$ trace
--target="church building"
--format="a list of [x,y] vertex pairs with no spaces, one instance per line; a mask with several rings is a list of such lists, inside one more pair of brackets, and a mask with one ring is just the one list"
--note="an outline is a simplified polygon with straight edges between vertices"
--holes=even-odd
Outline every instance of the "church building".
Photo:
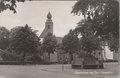
[[[49,33],[50,33],[54,34],[53,29],[53,27],[52,16],[50,12],[47,14],[47,19],[45,23],[45,27],[43,31],[39,37],[41,39],[42,39]],[[62,42],[62,38],[64,37],[57,37],[56,35],[56,39],[58,43],[61,43]]]
[[[47,19],[45,23],[45,27],[43,31],[39,37],[41,40],[42,41],[48,33],[52,33],[54,35],[53,25],[54,25],[52,21],[52,14],[49,12],[47,15]],[[109,59],[114,60],[118,60],[118,54],[115,53],[110,51],[108,48],[108,46],[103,46],[104,48],[103,53],[102,51],[103,55],[103,59],[105,60]],[[55,53],[50,55],[50,61],[53,62],[58,62],[60,56],[59,56],[57,52],[55,52]],[[56,39],[58,44],[62,43],[62,41],[63,37],[57,37],[56,35]],[[44,58],[47,58],[48,57],[46,53],[44,53]]]
[[[47,14],[47,19],[45,23],[45,27],[43,31],[39,37],[41,40],[42,42],[43,40],[46,36],[49,32],[50,33],[54,35],[53,28],[52,16],[50,12]],[[50,62],[58,62],[58,56],[57,52],[54,52],[54,54],[50,54]],[[62,43],[62,39],[64,38],[60,37],[57,37],[56,35],[56,39],[58,44],[61,43]],[[48,57],[47,53],[44,53],[43,56],[44,56],[43,59],[49,58]],[[45,61],[46,61],[46,60],[45,59]]]
[[52,33],[53,35],[53,27],[52,16],[50,12],[49,12],[47,16],[47,19],[45,23],[45,28],[41,34],[39,38],[44,38],[48,33]]

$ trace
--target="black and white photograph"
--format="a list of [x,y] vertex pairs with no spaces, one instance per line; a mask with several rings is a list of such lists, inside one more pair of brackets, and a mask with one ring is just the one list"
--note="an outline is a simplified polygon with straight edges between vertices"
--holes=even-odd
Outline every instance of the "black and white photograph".
[[120,78],[119,53],[119,14],[120,8],[119,4],[120,0],[0,0],[0,78]]

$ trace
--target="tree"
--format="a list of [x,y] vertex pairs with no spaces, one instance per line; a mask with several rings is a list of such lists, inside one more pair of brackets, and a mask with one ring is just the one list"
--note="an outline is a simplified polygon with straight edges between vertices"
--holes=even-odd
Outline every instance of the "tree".
[[89,36],[83,36],[80,41],[80,43],[81,49],[80,47],[81,50],[86,52],[86,53],[91,55],[94,51],[102,49],[102,47],[101,47],[99,38],[98,38],[91,34],[87,35]]
[[1,55],[3,61],[14,61],[18,59],[19,57],[20,56],[9,52],[6,50],[4,50],[0,49]]
[[101,50],[102,49],[101,44],[101,38],[99,36],[95,36],[96,32],[93,31],[95,30],[93,30],[91,21],[88,17],[87,20],[85,19],[78,23],[78,27],[76,27],[73,31],[73,33],[77,34],[75,35],[80,35],[81,36],[80,39],[80,49],[81,51],[85,51],[87,54],[91,54],[97,50]]
[[[73,13],[77,15],[82,15],[80,14],[84,15],[85,19],[88,19],[88,17],[91,21],[91,29],[92,29],[95,36],[100,37],[103,41],[107,41],[111,50],[116,51],[118,51],[119,34],[119,2],[116,0],[96,0],[98,1],[94,0],[80,0],[73,6],[72,13]],[[108,43],[111,42],[112,42],[113,40],[113,43]],[[112,36],[112,40],[111,38]]]
[[0,49],[4,50],[8,47],[9,43],[9,32],[10,34],[9,30],[4,27],[0,27]]
[[12,32],[14,33],[10,35],[12,35],[10,41],[10,45],[8,50],[14,52],[12,53],[16,53],[16,54],[21,56],[23,58],[19,60],[25,61],[27,57],[27,56],[31,56],[39,54],[38,53],[38,46],[40,45],[38,35],[37,37],[36,33],[34,33],[32,29],[30,27],[29,28],[27,24],[25,27],[20,27],[15,29],[17,30],[13,29],[16,31]]
[[42,42],[41,48],[43,52],[48,53],[49,63],[50,61],[50,54],[55,52],[57,44],[56,37],[50,33],[49,32],[43,40],[43,44]]
[[61,45],[62,48],[65,52],[70,54],[70,63],[72,60],[72,55],[73,53],[77,53],[79,50],[79,45],[80,47],[79,42],[79,40],[77,36],[78,35],[73,34],[73,31],[71,29],[68,34],[64,36],[64,37],[62,41],[62,47]]
[[11,39],[15,37],[18,31],[20,31],[22,27],[21,26],[17,26],[13,28],[12,28],[10,32],[9,38]]
[[1,56],[4,61],[11,61],[16,59],[17,61],[17,58],[20,57],[15,54],[8,51],[7,51],[9,47],[10,41],[10,34],[11,32],[7,29],[4,27],[0,27],[0,44]]
[[[16,3],[19,2],[25,2],[25,0],[1,0],[0,3],[0,13],[3,11],[8,9],[14,12],[15,13],[16,13],[16,9],[15,8],[17,7]],[[32,0],[28,0],[30,1]]]

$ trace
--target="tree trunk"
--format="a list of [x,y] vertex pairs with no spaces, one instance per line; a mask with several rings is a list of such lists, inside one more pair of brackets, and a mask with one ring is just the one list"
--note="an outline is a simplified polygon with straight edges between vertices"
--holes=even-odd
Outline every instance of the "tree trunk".
[[23,62],[25,62],[26,53],[24,51],[23,54]]
[[50,53],[48,53],[48,61],[50,64]]
[[82,58],[82,62],[81,66],[82,70],[84,67],[84,58]]
[[73,59],[73,57],[71,53],[70,54],[70,65]]

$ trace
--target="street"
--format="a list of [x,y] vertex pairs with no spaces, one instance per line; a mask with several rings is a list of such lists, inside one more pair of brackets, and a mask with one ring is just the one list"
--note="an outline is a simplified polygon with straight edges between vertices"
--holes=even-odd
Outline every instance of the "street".
[[62,66],[61,64],[47,65],[0,65],[0,78],[118,78],[118,63],[105,63],[104,66],[106,68],[102,69],[71,69],[71,66],[69,64],[65,64],[64,66],[64,70],[62,72]]

